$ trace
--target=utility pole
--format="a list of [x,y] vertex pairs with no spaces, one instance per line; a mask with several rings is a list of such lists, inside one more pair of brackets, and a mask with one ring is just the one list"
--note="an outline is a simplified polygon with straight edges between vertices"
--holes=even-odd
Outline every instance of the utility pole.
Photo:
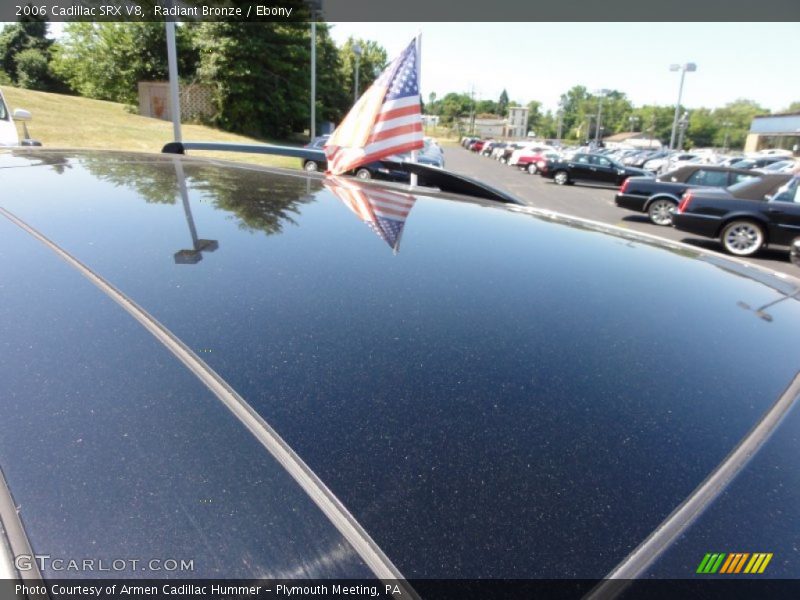
[[471,91],[470,95],[471,99],[470,122],[470,131],[471,135],[474,135],[475,119],[475,110],[474,89],[474,85],[471,86]]

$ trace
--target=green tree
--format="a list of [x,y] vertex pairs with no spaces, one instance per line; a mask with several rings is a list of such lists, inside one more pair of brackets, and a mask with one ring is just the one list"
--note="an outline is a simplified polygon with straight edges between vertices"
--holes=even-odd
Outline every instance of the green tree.
[[48,56],[46,52],[36,48],[27,48],[16,55],[15,59],[17,72],[17,86],[24,88],[38,90],[48,89],[50,79],[50,75],[48,61]]
[[509,98],[506,89],[503,89],[500,95],[499,99],[497,103],[497,114],[502,116],[506,116],[506,112],[508,108],[509,104]]
[[26,17],[22,21],[4,26],[0,34],[0,72],[5,72],[12,84],[31,89],[62,91],[58,81],[51,71],[49,65],[51,57],[50,50],[53,43],[47,36],[47,22],[40,17]]
[[544,135],[541,130],[542,121],[544,116],[541,110],[541,102],[533,100],[527,104],[528,112],[527,131],[533,131],[540,137]]
[[473,101],[469,94],[463,94],[451,92],[436,102],[437,106],[437,114],[441,115],[442,124],[447,125],[457,124],[459,118],[468,116],[473,108]]
[[[74,22],[67,25],[62,39],[54,47],[53,68],[79,95],[100,99],[135,104],[137,100],[139,81],[167,79],[166,31],[163,23],[111,23]],[[197,54],[193,46],[191,25],[176,27],[176,43],[179,60],[179,72],[183,78],[192,78],[196,70]]]
[[355,81],[355,74],[356,54],[353,49],[357,45],[361,51],[359,62],[359,96],[370,87],[387,65],[387,54],[385,49],[375,41],[360,39],[356,39],[351,36],[344,43],[339,51],[341,64],[339,70],[341,82],[349,93],[350,101],[349,106],[353,104],[353,93]]
[[475,112],[478,114],[494,116],[505,116],[505,111],[501,112],[499,104],[492,100],[478,100],[475,104]]
[[715,141],[718,137],[718,133],[721,127],[721,123],[714,116],[711,110],[706,108],[699,108],[694,110],[689,111],[689,122],[685,136],[685,146],[689,148],[695,148],[712,147],[716,145]]
[[769,114],[770,110],[749,99],[738,99],[712,112],[718,127],[714,140],[714,145],[718,147],[725,145],[725,135],[727,129],[729,148],[743,149],[752,121],[755,116]]

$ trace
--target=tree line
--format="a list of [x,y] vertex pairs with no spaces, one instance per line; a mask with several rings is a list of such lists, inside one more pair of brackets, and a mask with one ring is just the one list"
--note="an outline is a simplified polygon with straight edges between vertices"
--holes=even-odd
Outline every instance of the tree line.
[[[209,122],[226,130],[256,137],[286,138],[289,134],[307,129],[310,121],[309,89],[311,70],[310,27],[304,23],[238,23],[211,22],[181,24],[175,29],[181,81],[207,83],[213,90],[215,110]],[[163,23],[103,23],[75,22],[67,24],[59,40],[48,39],[46,21],[30,19],[7,25],[0,32],[0,83],[36,90],[78,94],[87,97],[138,106],[138,81],[167,80],[166,32]],[[339,122],[352,106],[356,63],[354,44],[360,46],[359,87],[362,92],[375,80],[387,63],[386,50],[374,41],[350,38],[340,48],[332,41],[329,25],[318,23],[316,30],[316,122]]]
[[[283,138],[307,128],[310,121],[309,91],[310,73],[310,27],[304,23],[181,23],[176,32],[181,81],[210,84],[216,109],[209,122],[224,129],[259,138]],[[69,23],[58,41],[47,37],[47,22],[31,18],[5,26],[0,32],[0,83],[38,90],[77,94],[137,106],[137,82],[167,79],[166,33],[163,23]],[[675,106],[646,105],[635,107],[622,91],[612,90],[602,97],[577,84],[561,95],[558,111],[544,110],[540,101],[530,100],[528,128],[538,136],[579,142],[595,138],[598,112],[601,107],[601,136],[636,130],[664,143],[669,142]],[[318,23],[316,38],[316,121],[338,123],[352,106],[356,63],[355,44],[360,45],[359,88],[365,91],[387,64],[386,50],[375,41],[350,39],[338,48],[332,40],[328,24]],[[689,115],[685,139],[686,146],[742,148],[753,116],[771,112],[750,99],[739,99],[718,108],[680,108]],[[519,106],[504,89],[497,100],[475,99],[473,94],[452,92],[440,98],[430,93],[425,104],[426,113],[440,116],[441,124],[463,132],[463,118],[492,116],[505,117],[510,106]],[[800,102],[793,102],[786,111],[800,111]]]
[[[597,132],[598,108],[600,112],[601,138],[624,132],[640,132],[665,144],[669,143],[674,119],[675,106],[644,105],[636,107],[622,91],[610,90],[604,95],[590,93],[585,86],[576,85],[560,96],[559,109],[543,111],[540,101],[528,101],[528,130],[543,138],[558,138],[579,143],[594,139]],[[680,107],[679,116],[688,115],[685,136],[685,147],[711,147],[742,149],[754,115],[771,114],[770,110],[751,100],[738,99],[720,107],[711,109]],[[441,124],[461,133],[468,131],[470,117],[506,117],[508,106],[522,106],[520,102],[510,101],[504,89],[498,100],[475,100],[471,93],[451,92],[438,99],[434,93],[429,96],[426,107],[428,114],[439,115]],[[784,112],[800,111],[800,102],[793,102]]]

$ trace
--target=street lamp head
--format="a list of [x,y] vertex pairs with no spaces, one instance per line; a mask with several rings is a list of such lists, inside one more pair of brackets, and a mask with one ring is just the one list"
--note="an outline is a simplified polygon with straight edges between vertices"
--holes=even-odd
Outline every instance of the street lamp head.
[[360,57],[362,53],[362,48],[357,42],[353,44],[352,48],[352,52],[358,57]]
[[688,72],[695,72],[697,69],[697,65],[694,63],[686,63],[688,64],[684,65],[684,69]]
[[681,65],[677,64],[671,64],[669,68],[671,72],[672,71],[678,71],[681,69]]

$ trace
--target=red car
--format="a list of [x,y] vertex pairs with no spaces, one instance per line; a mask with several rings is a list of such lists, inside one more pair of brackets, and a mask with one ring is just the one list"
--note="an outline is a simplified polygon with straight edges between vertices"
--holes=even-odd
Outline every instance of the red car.
[[468,148],[470,151],[475,152],[480,152],[485,144],[487,140],[475,140],[477,141],[471,143]]
[[529,156],[522,155],[518,160],[517,165],[518,169],[526,170],[531,174],[536,174],[541,166],[548,160],[557,158],[559,154],[552,152],[540,152]]

